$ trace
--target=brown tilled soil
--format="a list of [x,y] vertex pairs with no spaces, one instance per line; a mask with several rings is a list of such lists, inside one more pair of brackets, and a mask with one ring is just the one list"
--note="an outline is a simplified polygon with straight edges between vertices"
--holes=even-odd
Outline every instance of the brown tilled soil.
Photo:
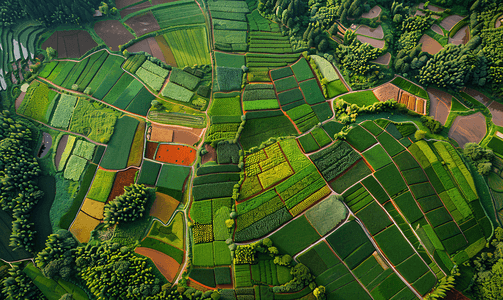
[[367,13],[362,14],[361,17],[361,18],[365,18],[372,19],[379,16],[381,12],[382,8],[377,5],[376,5]]
[[495,125],[503,127],[503,104],[495,101],[493,101],[488,107],[492,115],[492,121],[493,121]]
[[107,202],[109,202],[116,198],[116,197],[121,195],[124,194],[124,187],[130,185],[135,182],[134,181],[135,174],[139,170],[135,168],[130,168],[130,169],[123,171],[121,171],[117,172],[116,177],[114,181],[112,189],[108,197]]
[[475,114],[467,116],[458,116],[455,120],[449,131],[448,136],[458,142],[458,143],[462,148],[467,143],[478,143],[482,140],[486,133],[486,124],[484,115],[480,112],[475,113]]
[[134,38],[134,36],[117,20],[105,20],[107,21],[102,21],[95,23],[94,28],[96,32],[103,40],[114,52],[119,50],[118,46],[124,44],[130,40]]
[[191,146],[195,143],[199,141],[200,137],[201,137],[202,129],[187,129],[174,126],[165,126],[153,124],[150,139],[152,141],[171,142],[164,139],[169,136],[169,131],[173,132],[172,133],[172,142],[177,143],[186,144]]
[[375,29],[365,25],[362,25],[357,29],[356,34],[362,35],[370,37],[377,39],[383,39],[384,37],[384,33],[381,25],[380,25],[376,28]]
[[61,158],[61,157],[65,149],[66,145],[67,144],[69,135],[63,135],[60,139],[58,144],[57,147],[54,164],[55,164],[56,171],[59,167],[59,165]]
[[153,37],[151,37],[147,39],[147,40],[150,47],[152,56],[153,56],[164,62],[166,62],[164,55],[162,51],[155,38]]
[[176,260],[169,256],[159,251],[152,249],[144,247],[136,247],[135,252],[146,257],[150,258],[160,272],[169,282],[173,282],[174,279],[180,267],[180,265]]
[[445,300],[469,300],[471,299],[465,296],[460,292],[454,289],[452,289],[446,292],[446,296],[442,299]]
[[168,44],[162,35],[158,36],[156,36],[155,39],[157,43],[161,50],[164,57],[164,61],[168,64],[172,66],[177,67],[176,61],[173,53],[170,48]]
[[478,101],[482,103],[483,105],[487,106],[493,101],[488,97],[486,96],[482,93],[476,90],[469,88],[465,88],[464,91],[465,92],[469,95],[476,99]]
[[450,31],[454,26],[456,24],[464,18],[463,16],[457,15],[452,15],[443,19],[440,24],[441,27],[448,31]]
[[203,164],[210,161],[217,161],[217,158],[216,149],[214,149],[211,145],[205,144],[204,146],[208,153],[202,156],[201,157],[201,164]]
[[495,28],[499,28],[501,25],[503,18],[503,16],[500,16],[502,17],[498,18],[495,24]]
[[439,52],[443,48],[440,43],[436,41],[436,40],[425,34],[424,34],[419,41],[419,43],[422,43],[422,50],[423,52],[427,52],[433,55]]
[[378,48],[383,49],[385,45],[385,41],[383,40],[378,40],[364,36],[358,35],[357,38],[360,42],[365,43],[367,43],[376,48]]
[[155,217],[159,219],[166,225],[171,216],[178,206],[180,202],[170,196],[166,195],[162,193],[156,192],[156,198],[150,210],[149,215]]
[[125,7],[141,1],[142,0],[117,0],[115,1],[117,9],[121,9]]
[[16,110],[19,109],[20,106],[24,98],[26,93],[25,92],[21,92],[21,93],[17,98],[15,102],[15,108]]
[[138,52],[146,52],[151,54],[151,50],[148,42],[147,39],[145,39],[135,43],[126,49],[131,53]]
[[373,91],[375,96],[380,100],[378,101],[386,101],[390,99],[393,99],[398,100],[398,97],[400,89],[394,85],[390,83],[386,83]]
[[431,116],[443,124],[445,124],[450,111],[452,96],[446,92],[433,88],[428,88],[427,91],[430,98],[430,116]]
[[470,37],[470,30],[469,25],[467,25],[462,28],[451,38],[449,38],[449,43],[451,43],[457,45],[461,44],[465,44],[469,41]]
[[147,142],[147,145],[145,153],[145,157],[150,159],[154,159],[154,157],[158,144],[159,143]]
[[391,54],[388,52],[387,52],[376,59],[372,61],[371,62],[387,66],[389,65],[391,58]]
[[89,50],[97,46],[97,43],[93,40],[91,36],[87,31],[79,30],[70,30],[68,31],[57,31],[52,34],[42,45],[42,49],[49,47],[51,47],[57,50],[59,58],[79,58]]
[[124,9],[120,11],[120,14],[122,18],[124,18],[128,15],[130,14],[152,6],[149,1],[147,1],[142,3],[141,3]]
[[437,24],[433,24],[431,27],[432,31],[434,31],[434,32],[439,34],[443,36],[444,34],[442,30]]
[[146,13],[141,15],[135,16],[127,20],[125,23],[132,28],[136,35],[139,37],[145,34],[155,31],[160,30],[160,27],[154,17],[153,13],[150,11]]

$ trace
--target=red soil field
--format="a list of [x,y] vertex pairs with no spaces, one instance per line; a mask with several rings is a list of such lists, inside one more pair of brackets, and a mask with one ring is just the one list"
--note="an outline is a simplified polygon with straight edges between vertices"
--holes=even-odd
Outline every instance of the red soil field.
[[52,34],[42,45],[42,49],[46,49],[47,47],[51,47],[57,50],[59,58],[79,58],[89,50],[98,45],[92,38],[90,34],[86,31],[80,30],[70,30],[68,31],[57,31]]
[[163,253],[153,249],[142,247],[136,247],[135,252],[146,257],[150,258],[160,272],[169,282],[173,282],[180,266],[180,265],[176,260],[169,256]]
[[446,296],[442,299],[445,300],[469,300],[471,299],[463,295],[460,291],[453,289],[446,292]]
[[122,195],[124,192],[124,187],[130,185],[135,182],[134,181],[135,174],[139,170],[135,168],[130,168],[130,169],[123,171],[121,171],[117,172],[112,189],[108,197],[107,202],[113,201],[112,200],[116,197]]
[[433,88],[428,88],[427,90],[430,100],[430,116],[434,117],[437,120],[441,122],[441,124],[445,124],[449,113],[451,104],[452,96],[446,92]]
[[150,3],[151,2],[146,1],[146,2],[141,3],[124,9],[120,11],[120,14],[122,18],[124,18],[128,15],[130,14],[152,6]]
[[160,30],[160,26],[158,24],[151,11],[141,15],[135,16],[127,20],[125,23],[132,28],[135,33],[138,37],[151,32],[154,31]]
[[168,163],[183,165],[187,166],[191,165],[194,161],[196,157],[196,150],[190,147],[181,145],[161,144],[158,149],[155,160]]
[[118,46],[124,44],[130,40],[134,38],[134,36],[117,20],[105,20],[107,21],[102,21],[95,23],[94,28],[99,37],[114,51],[118,51],[119,50]]
[[156,198],[150,210],[149,215],[160,219],[163,223],[167,224],[171,216],[178,206],[180,202],[168,195],[162,193],[156,192]]
[[459,146],[463,147],[467,143],[478,143],[482,140],[486,133],[486,124],[484,115],[480,112],[467,116],[458,116],[453,123],[449,131],[448,136],[458,142]]
[[157,148],[158,144],[159,143],[147,142],[147,145],[145,153],[145,157],[150,159],[154,159],[155,152]]

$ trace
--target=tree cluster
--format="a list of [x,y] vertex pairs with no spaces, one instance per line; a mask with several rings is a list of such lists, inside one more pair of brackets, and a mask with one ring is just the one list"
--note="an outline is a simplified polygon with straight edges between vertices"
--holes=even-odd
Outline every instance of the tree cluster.
[[142,217],[145,210],[145,206],[149,198],[150,194],[148,190],[144,185],[138,184],[133,184],[127,187],[124,187],[125,193],[117,197],[105,205],[104,210],[104,221],[107,226],[115,225],[115,224],[123,222],[131,222]]
[[2,296],[6,299],[32,299],[37,300],[42,299],[46,299],[40,290],[36,286],[28,276],[24,273],[20,263],[13,263],[11,267],[8,272],[8,276],[3,280],[3,284],[0,296]]
[[35,263],[38,268],[41,269],[45,277],[52,278],[58,276],[68,280],[72,271],[74,264],[74,260],[72,256],[72,249],[77,246],[77,242],[69,231],[62,229],[48,236],[44,249],[38,253],[35,259]]
[[429,116],[422,116],[421,119],[420,119],[424,126],[426,126],[431,132],[435,134],[440,133],[443,129],[444,128],[442,124],[440,122]]
[[0,4],[0,27],[9,27],[16,24],[20,20],[24,19],[27,16],[25,12],[21,7],[18,0],[3,0]]
[[343,98],[339,98],[334,101],[334,106],[335,118],[339,121],[344,124],[349,124],[355,122],[357,117],[360,113],[378,113],[386,111],[398,110],[400,112],[407,112],[407,107],[403,104],[401,104],[392,99],[384,102],[376,102],[371,105],[361,106],[361,107],[355,104],[351,104],[343,100]]
[[484,148],[479,145],[475,143],[467,143],[464,148],[463,153],[466,158],[475,166],[480,174],[484,176],[488,175],[492,168],[492,161],[494,158],[494,152],[490,149]]
[[492,300],[501,299],[501,295],[503,295],[503,285],[500,284],[503,282],[503,229],[500,227],[496,227],[494,237],[490,244],[490,251],[483,252],[474,259],[469,265],[475,269],[476,273],[474,277],[474,284],[470,287],[472,295],[478,300]]
[[361,43],[356,37],[356,32],[349,30],[347,30],[344,36],[343,44],[339,44],[334,53],[334,56],[339,63],[346,69],[357,75],[364,75],[374,71],[379,71],[379,66],[370,63],[370,61],[379,57],[382,53],[381,49],[372,47],[372,46],[366,43]]
[[37,187],[36,182],[41,170],[36,159],[32,156],[32,151],[29,147],[32,137],[30,129],[23,123],[13,119],[8,111],[4,111],[0,113],[0,206],[3,210],[12,212],[13,219],[11,236],[9,245],[15,249],[25,249],[27,252],[32,250],[35,232],[33,228],[34,224],[29,222],[30,211],[43,196],[43,192]]

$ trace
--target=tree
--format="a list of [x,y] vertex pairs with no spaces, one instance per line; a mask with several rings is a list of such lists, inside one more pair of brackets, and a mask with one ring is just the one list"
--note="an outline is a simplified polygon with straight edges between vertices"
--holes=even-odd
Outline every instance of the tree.
[[467,158],[477,169],[480,174],[484,176],[488,175],[492,168],[492,161],[494,157],[494,152],[490,149],[484,148],[479,145],[475,143],[467,143],[464,148],[463,153]]
[[57,57],[57,53],[55,49],[51,47],[47,47],[46,49],[47,59],[49,61]]
[[426,132],[426,131],[421,130],[417,130],[414,135],[415,139],[417,140],[421,140],[425,138]]
[[325,287],[320,285],[313,291],[313,295],[317,298],[315,299],[321,300],[325,299]]
[[323,38],[318,45],[318,50],[321,52],[325,52],[328,47],[328,43],[326,39],[324,38]]
[[140,184],[133,184],[127,187],[124,187],[125,193],[117,197],[106,205],[104,209],[104,221],[107,227],[122,222],[131,222],[142,217],[145,210],[145,205],[149,197],[149,193],[146,187]]

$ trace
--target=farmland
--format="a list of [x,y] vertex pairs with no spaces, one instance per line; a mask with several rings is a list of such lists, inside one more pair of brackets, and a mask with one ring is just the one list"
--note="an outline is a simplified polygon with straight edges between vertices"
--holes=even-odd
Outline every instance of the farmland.
[[313,300],[329,299],[395,300],[434,299],[476,299],[499,299],[503,209],[503,156],[501,44],[501,1],[468,0],[463,3],[411,3],[359,1],[172,0],[61,1],[7,0],[0,3],[0,96],[2,107],[0,114],[0,227],[5,234],[0,240],[0,299],[132,299]]

